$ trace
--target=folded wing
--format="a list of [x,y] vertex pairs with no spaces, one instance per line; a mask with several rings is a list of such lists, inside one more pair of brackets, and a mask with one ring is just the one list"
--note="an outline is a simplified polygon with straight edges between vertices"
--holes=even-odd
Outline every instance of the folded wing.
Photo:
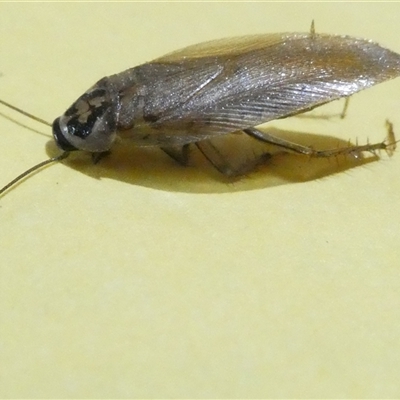
[[149,114],[157,116],[151,124],[156,128],[161,128],[172,132],[189,131],[196,135],[207,137],[235,131],[294,114],[351,94],[400,75],[400,55],[369,41],[345,36],[288,33],[288,34],[260,35],[214,41],[193,46],[171,53],[148,64],[166,71],[163,84],[169,90],[164,99],[159,97],[147,110]]

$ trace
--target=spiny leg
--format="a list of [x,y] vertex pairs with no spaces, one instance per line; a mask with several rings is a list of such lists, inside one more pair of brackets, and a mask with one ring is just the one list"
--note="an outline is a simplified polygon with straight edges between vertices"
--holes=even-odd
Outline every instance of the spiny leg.
[[345,147],[326,150],[316,150],[310,147],[300,145],[258,130],[254,128],[249,128],[242,130],[248,135],[259,141],[277,146],[289,151],[313,157],[324,158],[341,155],[352,155],[358,157],[363,152],[370,152],[374,154],[376,150],[385,150],[390,155],[392,155],[396,147],[396,142],[392,124],[388,121],[386,121],[388,133],[386,139],[382,142],[373,144],[359,145],[350,145]]

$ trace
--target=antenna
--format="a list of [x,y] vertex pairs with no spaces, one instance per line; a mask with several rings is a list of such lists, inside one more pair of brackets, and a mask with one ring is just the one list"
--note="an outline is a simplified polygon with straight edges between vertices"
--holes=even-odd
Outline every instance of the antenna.
[[30,118],[43,124],[51,127],[53,125],[48,122],[25,111],[6,102],[0,99],[0,104],[2,104],[7,107],[21,114]]
[[68,157],[69,153],[70,152],[63,152],[63,153],[59,155],[46,160],[39,163],[28,169],[19,175],[7,184],[2,188],[0,190],[0,196],[6,191],[24,178],[32,173],[37,170],[51,163],[58,161],[60,161]]
[[[28,169],[19,175],[3,187],[0,190],[0,196],[9,189],[23,179],[29,175],[45,166],[50,164],[54,162],[60,161],[68,157],[69,152],[64,152],[57,156],[48,159],[39,163]],[[19,113],[45,125],[50,127],[53,125],[48,122],[27,112],[4,101],[0,99],[0,104],[1,104]]]

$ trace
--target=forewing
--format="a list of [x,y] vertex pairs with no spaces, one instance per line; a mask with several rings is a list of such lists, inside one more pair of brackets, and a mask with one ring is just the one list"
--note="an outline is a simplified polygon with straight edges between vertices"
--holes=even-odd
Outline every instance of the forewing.
[[214,40],[193,45],[174,51],[154,60],[155,62],[170,63],[180,62],[184,60],[203,59],[205,58],[216,57],[220,58],[229,57],[246,53],[260,49],[265,49],[274,45],[280,44],[288,38],[297,34],[278,34],[251,35]]
[[166,129],[170,132],[188,130],[194,135],[209,136],[235,131],[300,112],[354,93],[378,83],[400,75],[400,55],[383,48],[377,44],[366,40],[344,36],[301,34],[280,34],[276,35],[263,35],[216,41],[192,46],[157,59],[151,64],[162,65],[167,68],[178,68],[180,72],[171,78],[172,98],[174,85],[181,91],[174,106],[169,108],[153,123],[154,127]]

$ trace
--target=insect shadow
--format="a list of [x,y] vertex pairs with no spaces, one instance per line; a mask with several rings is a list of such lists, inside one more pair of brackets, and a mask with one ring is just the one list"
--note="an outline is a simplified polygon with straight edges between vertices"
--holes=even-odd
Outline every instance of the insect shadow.
[[[307,156],[284,152],[274,146],[261,143],[244,134],[229,134],[212,141],[222,153],[229,155],[229,161],[233,164],[258,158],[263,155],[263,163],[247,176],[235,178],[228,178],[217,172],[193,144],[190,150],[190,162],[188,166],[182,166],[155,147],[137,147],[127,141],[117,143],[113,148],[112,153],[94,164],[89,154],[74,153],[62,163],[66,166],[95,179],[111,179],[135,185],[161,190],[194,193],[223,193],[253,190],[318,179],[378,160],[378,155],[341,156],[326,158],[311,158]],[[324,150],[334,148],[347,147],[349,143],[336,137],[281,129],[270,127],[264,131],[293,142],[307,146],[312,143],[313,147]],[[50,157],[57,153],[57,149],[53,141],[47,143],[46,150]]]

